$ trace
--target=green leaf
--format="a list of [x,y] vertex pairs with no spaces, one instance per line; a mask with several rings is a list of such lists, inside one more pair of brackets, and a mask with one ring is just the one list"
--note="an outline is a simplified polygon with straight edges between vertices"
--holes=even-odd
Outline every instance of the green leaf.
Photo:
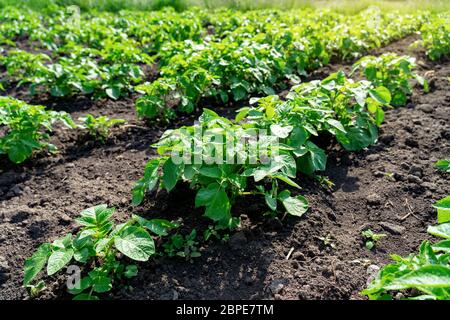
[[120,97],[121,91],[121,89],[119,87],[115,86],[111,87],[108,87],[105,91],[108,96],[113,99],[116,100]]
[[81,293],[88,288],[91,287],[92,283],[91,278],[88,276],[85,277],[84,276],[74,288],[68,290],[68,292],[74,295],[77,295]]
[[242,108],[238,111],[238,112],[235,118],[235,121],[238,122],[239,122],[246,117],[250,110],[250,108],[246,107]]
[[450,240],[443,240],[439,242],[432,245],[432,249],[436,252],[441,251],[448,253],[450,253]]
[[375,115],[375,122],[377,126],[379,126],[383,123],[384,119],[384,112],[382,108],[380,107],[379,106],[376,110]]
[[266,203],[271,210],[275,211],[277,207],[277,200],[270,195],[271,194],[265,194],[265,199]]
[[200,174],[205,175],[203,176],[214,178],[219,178],[222,176],[222,172],[220,168],[216,166],[202,166],[199,170]]
[[276,136],[283,139],[288,137],[290,132],[293,130],[293,126],[287,126],[283,127],[277,124],[272,124],[270,127],[271,133]]
[[305,197],[299,195],[295,197],[293,197],[289,196],[282,200],[282,202],[288,213],[292,215],[300,217],[308,210],[309,206],[308,202]]
[[207,188],[203,188],[199,190],[196,196],[195,203],[196,207],[202,206],[206,206],[205,216],[215,221],[219,221],[228,220],[231,218],[230,210],[231,206],[226,192],[222,189],[218,183],[211,183]]
[[291,186],[296,188],[301,189],[301,187],[296,183],[288,177],[283,175],[277,174],[275,175],[272,176],[272,177],[280,180],[286,183]]
[[48,260],[47,269],[47,273],[48,275],[52,275],[61,270],[64,266],[68,264],[72,258],[74,254],[74,250],[72,249],[68,249],[64,250],[60,250],[53,252],[50,256]]
[[37,250],[32,256],[32,257],[25,260],[24,269],[24,278],[23,282],[24,286],[28,286],[31,282],[44,267],[51,253],[51,245],[47,243],[43,243]]
[[175,186],[178,180],[179,175],[180,167],[174,164],[170,157],[164,164],[163,167],[163,178],[164,186],[166,187],[167,191],[171,191]]
[[443,223],[450,222],[450,196],[448,196],[433,204],[433,207],[437,209],[438,215],[438,223]]
[[333,119],[329,119],[328,118],[327,123],[340,131],[344,133],[346,132],[345,129],[340,121]]
[[377,87],[377,88],[369,90],[369,94],[372,98],[378,102],[383,105],[386,105],[390,103],[391,101],[391,94],[389,90],[386,87],[382,86]]
[[428,265],[420,268],[416,270],[410,272],[405,275],[395,279],[390,283],[384,286],[384,290],[399,290],[411,288],[450,288],[450,267],[438,265]]
[[140,226],[144,227],[148,229],[159,236],[167,236],[169,231],[180,226],[176,223],[174,223],[164,219],[154,219],[148,220],[139,216],[133,214],[133,218],[136,219]]
[[155,254],[155,246],[153,240],[146,230],[140,227],[129,226],[117,235],[114,239],[114,243],[116,248],[125,255],[134,260],[139,261],[147,261],[151,255]]
[[160,163],[160,159],[152,159],[146,164],[144,176],[143,178],[137,181],[132,190],[132,206],[136,206],[142,203],[144,198],[146,190],[152,190],[157,184],[159,180],[158,174],[158,170]]
[[74,252],[74,259],[77,261],[82,263],[86,263],[88,259],[90,256],[90,252],[89,248],[85,248],[87,247],[83,248]]
[[446,239],[450,239],[450,222],[446,223],[445,223],[434,226],[429,226],[427,230],[427,232],[434,236],[441,237]]
[[448,159],[441,159],[443,160],[438,160],[435,164],[436,167],[440,170],[445,172],[449,172],[450,174],[450,160]]
[[92,278],[92,285],[93,291],[97,292],[98,293],[103,293],[108,291],[111,290],[112,286],[112,280],[110,277],[102,275],[103,276],[100,276]]
[[[15,163],[21,163],[31,156],[31,155],[33,151],[33,147],[29,147],[31,146],[25,142],[29,141],[27,142],[35,141],[30,138],[28,140],[22,139],[16,141],[15,140],[13,144],[9,146],[8,152],[8,156],[11,161]],[[34,148],[39,148],[40,144],[36,143]]]
[[244,87],[239,86],[232,89],[233,97],[235,101],[238,101],[246,97],[247,96],[247,92]]
[[294,152],[297,156],[301,156],[297,159],[297,166],[298,170],[306,174],[311,174],[317,171],[321,171],[325,170],[326,166],[327,157],[325,151],[320,148],[310,141],[307,141],[306,145],[295,150]]
[[138,267],[135,265],[127,265],[126,268],[124,275],[127,278],[131,278],[137,276],[138,272]]

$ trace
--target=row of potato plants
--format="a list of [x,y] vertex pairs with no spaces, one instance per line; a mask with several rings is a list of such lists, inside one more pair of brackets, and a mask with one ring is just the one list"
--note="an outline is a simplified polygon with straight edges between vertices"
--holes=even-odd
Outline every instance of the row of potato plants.
[[372,9],[355,16],[346,16],[328,11],[308,10],[295,10],[291,12],[283,12],[272,10],[243,13],[231,11],[208,12],[199,10],[180,14],[170,11],[159,13],[145,13],[125,12],[115,15],[106,13],[82,14],[78,23],[74,20],[73,13],[63,10],[42,14],[19,11],[13,8],[5,8],[0,13],[0,33],[7,44],[13,46],[16,40],[25,38],[40,51],[51,52],[51,56],[42,53],[28,52],[16,49],[5,51],[1,63],[19,84],[29,86],[31,93],[46,92],[59,97],[80,93],[117,99],[135,90],[134,86],[150,79],[148,70],[155,63],[159,66],[158,79],[154,82],[137,87],[138,91],[146,93],[136,104],[139,115],[150,117],[161,116],[168,118],[174,114],[172,108],[166,108],[167,102],[172,101],[184,111],[191,112],[202,97],[213,97],[222,101],[236,101],[246,98],[251,94],[270,94],[284,85],[284,81],[298,82],[298,76],[329,62],[332,57],[353,58],[372,48],[382,45],[419,29],[427,14],[403,15],[385,14]]
[[[136,101],[136,110],[140,116],[150,118],[158,117],[169,118],[175,115],[175,111],[192,112],[202,98],[211,98],[220,103],[244,100],[253,95],[268,95],[299,82],[299,77],[321,66],[328,64],[331,58],[336,57],[341,59],[357,57],[371,49],[407,35],[420,28],[424,16],[411,17],[383,15],[376,11],[369,10],[359,15],[345,18],[337,17],[335,13],[325,12],[319,18],[313,14],[299,21],[288,14],[281,23],[276,20],[277,16],[255,25],[256,17],[233,30],[227,32],[225,37],[219,42],[213,40],[199,44],[191,41],[168,43],[159,54],[160,76],[157,80],[137,86],[136,89],[144,95]],[[358,26],[354,28],[345,28],[346,24]]]
[[103,141],[108,137],[110,128],[116,125],[124,123],[123,119],[110,119],[104,116],[96,117],[89,114],[84,117],[79,118],[77,124],[67,112],[48,110],[45,106],[27,104],[26,102],[10,97],[6,97],[0,96],[0,128],[3,131],[0,137],[0,155],[7,155],[10,161],[17,163],[21,163],[34,154],[32,152],[45,150],[51,153],[57,152],[57,147],[49,142],[51,133],[56,122],[62,123],[66,128],[73,129],[81,129],[85,130],[93,137],[97,140]]
[[[234,121],[221,117],[212,110],[205,109],[195,125],[166,131],[159,142],[154,145],[159,157],[149,161],[145,168],[144,177],[138,181],[133,190],[133,202],[136,206],[143,201],[145,193],[161,186],[170,191],[181,181],[190,183],[191,188],[197,191],[196,206],[206,208],[205,215],[225,227],[233,227],[236,223],[231,214],[231,207],[237,196],[250,193],[263,195],[270,210],[275,212],[280,201],[289,214],[300,216],[307,210],[307,200],[300,196],[291,197],[289,190],[280,190],[279,184],[285,184],[300,189],[299,185],[293,181],[299,171],[307,175],[325,169],[327,156],[325,151],[313,142],[326,133],[332,136],[348,151],[361,150],[376,142],[378,135],[378,128],[384,120],[384,107],[389,107],[394,94],[396,105],[406,105],[406,97],[412,93],[411,80],[415,78],[427,89],[427,81],[414,72],[415,63],[413,58],[388,53],[379,57],[367,56],[354,65],[353,72],[359,71],[367,80],[355,81],[347,78],[343,72],[334,73],[322,81],[312,81],[294,86],[287,95],[285,101],[276,95],[252,99],[254,106],[241,108]],[[241,136],[249,132],[268,132],[279,141],[276,145],[261,156],[268,157],[276,153],[269,163],[264,163],[260,157],[252,160],[245,158],[254,147],[251,143],[243,144],[241,154],[231,154],[231,163],[195,163],[195,158],[213,158],[227,151],[227,145],[236,143],[240,136],[232,133],[241,132]],[[183,162],[174,163],[173,155],[183,157]],[[245,157],[237,165],[236,156]],[[210,142],[211,132],[217,136]]]
[[422,47],[426,49],[426,54],[430,60],[438,60],[450,53],[450,13],[445,12],[437,15],[423,24],[420,30],[421,35],[421,39],[417,41],[416,45],[420,45]]
[[[343,72],[334,73],[322,81],[314,81],[294,86],[284,101],[275,95],[254,99],[251,107],[240,108],[234,120],[221,117],[212,110],[205,109],[197,124],[166,131],[159,142],[155,144],[159,157],[150,160],[146,165],[144,177],[137,182],[132,192],[134,205],[140,205],[148,191],[161,187],[171,191],[181,181],[188,182],[196,192],[195,207],[205,207],[205,216],[216,223],[210,233],[233,229],[241,222],[232,215],[232,206],[237,196],[262,196],[268,207],[268,213],[274,217],[281,206],[291,215],[301,216],[308,210],[308,203],[305,197],[291,192],[288,188],[301,189],[295,180],[298,172],[309,174],[326,169],[326,152],[313,142],[314,138],[329,133],[347,150],[354,151],[367,147],[376,141],[378,129],[384,118],[383,108],[390,106],[391,94],[385,85],[390,85],[392,90],[402,90],[401,83],[384,82],[383,71],[386,66],[377,66],[373,81],[365,80],[357,81],[347,78]],[[167,236],[179,224],[161,219],[148,220],[135,215],[121,224],[115,225],[111,219],[114,209],[102,205],[82,211],[78,221],[82,228],[76,235],[68,235],[51,243],[44,244],[26,261],[24,284],[33,293],[39,292],[45,285],[42,281],[35,283],[36,276],[46,267],[46,275],[53,275],[72,262],[83,265],[83,276],[76,287],[68,289],[77,299],[97,299],[99,294],[110,291],[114,284],[136,275],[138,267],[119,258],[123,255],[134,261],[146,261],[156,252],[154,238]],[[233,151],[230,155],[234,160],[242,155],[244,161],[221,164],[208,163],[191,164],[190,160],[200,155],[222,156],[227,139],[236,139],[235,132],[241,132],[246,139],[246,133],[253,131],[269,131],[279,142],[269,147],[266,157],[272,157],[269,162],[263,162],[263,157],[248,161],[246,155],[253,144],[245,144],[243,149]],[[399,63],[389,65],[389,69],[400,78],[411,79],[416,76],[412,71],[413,61],[406,57],[388,56]],[[196,130],[202,134],[210,131],[217,140],[211,141],[196,140]],[[173,156],[187,145],[189,153],[180,155],[187,163],[178,163]],[[195,245],[195,233],[185,239]],[[376,56],[365,59],[377,61]],[[167,247],[175,246],[168,242]],[[199,255],[194,251],[192,256]]]

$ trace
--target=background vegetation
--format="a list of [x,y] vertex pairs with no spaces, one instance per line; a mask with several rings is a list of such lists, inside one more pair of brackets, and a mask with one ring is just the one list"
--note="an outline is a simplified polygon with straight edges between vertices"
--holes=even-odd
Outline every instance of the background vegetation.
[[411,11],[419,9],[427,9],[433,11],[441,11],[450,9],[450,1],[446,0],[317,0],[222,0],[129,0],[125,1],[121,0],[0,0],[0,8],[8,5],[24,7],[28,7],[37,10],[46,9],[56,5],[64,6],[75,5],[79,6],[84,11],[93,10],[117,12],[124,9],[135,10],[158,10],[164,7],[172,7],[178,11],[182,11],[194,6],[211,9],[225,7],[240,10],[248,10],[264,8],[272,8],[287,9],[309,7],[329,8],[339,12],[351,14],[358,12],[372,5],[378,6],[384,10],[394,10]]

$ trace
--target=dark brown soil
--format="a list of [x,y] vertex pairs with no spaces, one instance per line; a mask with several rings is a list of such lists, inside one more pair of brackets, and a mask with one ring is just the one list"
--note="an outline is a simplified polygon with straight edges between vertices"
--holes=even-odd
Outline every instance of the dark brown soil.
[[[309,178],[298,177],[312,208],[301,218],[286,217],[280,221],[261,218],[266,206],[260,198],[245,198],[235,205],[235,211],[243,219],[243,228],[231,236],[229,243],[208,242],[201,247],[202,256],[191,263],[179,258],[160,257],[141,265],[138,277],[131,281],[132,291],[120,288],[106,297],[118,299],[238,299],[272,298],[279,299],[363,299],[359,293],[365,285],[371,265],[381,265],[388,262],[390,253],[407,254],[416,250],[420,242],[427,237],[426,226],[435,222],[435,212],[430,204],[450,193],[448,177],[432,168],[434,161],[450,156],[450,84],[447,79],[450,74],[450,63],[433,64],[424,60],[422,52],[410,52],[406,48],[415,38],[409,37],[376,52],[392,51],[416,56],[420,61],[421,73],[428,71],[433,84],[431,93],[424,94],[417,88],[408,107],[387,111],[378,144],[353,155],[332,145],[326,174],[335,184],[334,190],[328,190]],[[154,124],[148,127],[135,117],[132,98],[116,102],[108,100],[94,101],[84,98],[57,100],[40,98],[31,102],[44,104],[56,110],[66,110],[75,118],[88,113],[126,119],[129,126],[115,129],[111,138],[103,145],[92,141],[81,134],[58,128],[52,139],[61,152],[54,156],[40,154],[21,165],[12,165],[3,157],[0,162],[0,299],[22,299],[28,296],[21,286],[23,261],[44,241],[50,241],[76,229],[73,219],[85,208],[102,203],[116,206],[121,218],[131,215],[130,188],[142,173],[145,163],[154,153],[149,147],[168,126]],[[148,197],[144,205],[134,211],[149,217],[184,218],[186,232],[193,227],[203,230],[207,223],[199,218],[203,212],[194,208],[193,193],[182,187],[170,194],[163,192]],[[388,234],[371,252],[364,247],[361,231],[367,228]],[[43,298],[65,298],[61,277],[49,279]],[[318,78],[340,68],[348,69],[348,64],[328,66],[312,75]],[[193,122],[193,116],[182,118],[170,127]],[[334,248],[321,239],[328,236]],[[221,114],[233,114],[228,110],[222,110]],[[19,90],[15,95],[24,98]]]

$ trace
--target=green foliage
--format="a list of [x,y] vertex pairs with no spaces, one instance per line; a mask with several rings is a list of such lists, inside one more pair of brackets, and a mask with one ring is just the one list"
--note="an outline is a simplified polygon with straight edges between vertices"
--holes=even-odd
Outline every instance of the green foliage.
[[411,291],[407,291],[407,295],[410,299],[421,300],[450,300],[450,222],[436,226],[428,227],[428,232],[433,235],[444,238],[445,239],[433,244],[428,241],[423,241],[420,246],[418,254],[412,254],[405,258],[395,255],[391,256],[394,262],[383,267],[376,277],[362,293],[372,299],[392,299],[392,292],[415,289],[415,294]]
[[[138,206],[143,200],[146,192],[161,187],[170,192],[181,181],[188,182],[191,188],[196,190],[195,207],[205,207],[205,216],[215,221],[220,225],[232,228],[238,221],[232,217],[231,207],[237,197],[250,194],[263,196],[270,211],[277,211],[280,203],[290,215],[301,216],[307,211],[308,202],[302,195],[292,196],[289,190],[280,190],[279,183],[299,189],[299,185],[294,180],[298,171],[309,174],[326,169],[326,152],[311,141],[311,137],[318,136],[326,132],[334,136],[347,150],[360,150],[375,142],[378,136],[377,129],[384,117],[383,107],[390,102],[389,90],[381,86],[375,87],[368,81],[354,82],[346,78],[340,71],[323,80],[301,84],[293,88],[284,102],[277,96],[269,96],[251,101],[258,106],[240,108],[234,122],[220,116],[206,108],[196,125],[166,131],[159,142],[154,145],[160,157],[150,161],[146,166],[143,178],[138,181],[133,189],[133,204]],[[253,147],[251,143],[245,143],[237,147],[243,136],[266,132],[271,134],[258,143],[267,146],[266,153],[260,153],[252,159],[248,158]],[[236,146],[235,150],[226,150],[230,144]],[[173,154],[179,157],[175,164]],[[198,132],[203,136],[195,136]],[[272,143],[276,140],[280,143]]]
[[[374,8],[349,16],[326,10],[301,9],[288,11],[272,10],[259,10],[244,12],[232,10],[204,11],[196,9],[179,13],[166,9],[160,12],[122,12],[118,14],[92,12],[79,15],[74,9],[55,7],[43,14],[18,10],[12,6],[0,10],[0,40],[13,48],[18,39],[25,39],[33,49],[33,53],[15,49],[7,51],[1,62],[21,85],[28,86],[31,94],[48,93],[57,97],[65,97],[81,93],[99,98],[120,99],[137,90],[145,94],[136,100],[136,110],[140,117],[171,119],[176,111],[190,113],[197,107],[201,99],[208,98],[225,103],[242,100],[254,95],[269,95],[299,81],[299,76],[328,63],[332,57],[351,59],[358,57],[371,49],[418,30],[430,15],[426,13],[405,14],[383,13]],[[51,52],[51,57],[39,52]],[[158,66],[158,75],[152,72]]]
[[98,299],[97,294],[110,291],[115,281],[125,278],[129,278],[137,275],[137,265],[129,264],[119,259],[119,253],[135,261],[147,261],[155,252],[154,240],[149,231],[157,236],[162,236],[179,225],[160,219],[148,220],[138,216],[134,216],[123,223],[117,224],[112,220],[116,208],[109,208],[105,205],[99,205],[82,211],[77,221],[81,228],[76,235],[69,234],[50,243],[43,243],[32,256],[25,261],[24,270],[24,278],[23,285],[34,291],[37,286],[32,286],[32,282],[41,271],[46,267],[46,273],[50,276],[59,272],[71,262],[85,266],[84,271],[85,275],[76,283],[74,288],[68,288],[69,293],[75,295],[74,300],[89,300]]
[[391,94],[391,104],[395,106],[402,106],[406,105],[408,97],[412,94],[412,87],[410,83],[411,79],[415,78],[420,84],[424,86],[424,90],[428,92],[428,84],[426,80],[414,72],[413,71],[416,65],[415,63],[415,59],[407,56],[401,56],[391,53],[385,53],[378,57],[372,56],[366,56],[354,64],[352,73],[357,71],[368,80],[372,82],[376,86],[383,86],[387,88]]
[[[414,24],[408,25],[393,15],[381,16],[381,23],[386,29],[363,26],[367,18],[362,14],[349,18],[345,18],[330,12],[323,12],[320,19],[314,19],[316,12],[308,12],[300,22],[288,13],[268,12],[267,15],[272,19],[261,20],[261,12],[251,12],[240,15],[230,11],[217,16],[208,16],[216,34],[223,36],[218,38],[211,35],[211,40],[198,43],[193,41],[177,42],[168,42],[158,54],[160,61],[160,79],[139,85],[136,89],[144,95],[136,101],[137,114],[142,117],[170,119],[176,111],[191,113],[203,98],[211,98],[220,103],[228,103],[245,99],[255,94],[266,96],[285,88],[287,83],[295,84],[299,82],[298,76],[306,75],[310,71],[328,63],[332,56],[348,59],[357,57],[371,48],[377,47],[400,35],[410,33],[424,18],[418,16],[407,21]],[[357,27],[350,29],[343,27],[350,24],[357,25],[366,32],[361,32]],[[379,11],[367,10],[364,15],[379,15]],[[256,34],[255,25],[262,31]],[[237,21],[227,21],[231,18]],[[410,72],[404,78],[411,76]]]
[[448,196],[438,201],[433,204],[433,207],[437,209],[438,219],[438,223],[443,223],[450,222],[450,196]]
[[436,15],[421,27],[420,31],[421,35],[421,40],[418,41],[418,44],[422,46],[426,49],[426,53],[428,57],[432,60],[438,60],[450,53],[450,25],[448,22],[450,18],[450,14],[448,12],[444,12]]
[[436,168],[444,172],[450,172],[450,159],[441,159],[443,160],[438,160],[435,164]]
[[371,229],[367,229],[362,231],[361,234],[365,242],[365,247],[370,250],[374,248],[377,242],[387,235],[383,234],[380,234],[374,233]]
[[170,257],[178,256],[190,261],[194,258],[202,256],[198,249],[197,232],[194,228],[189,235],[183,236],[179,234],[172,235],[167,242],[163,244],[164,252]]
[[82,129],[86,129],[92,137],[103,142],[108,138],[110,128],[120,124],[126,123],[126,121],[122,119],[110,119],[105,116],[94,117],[93,115],[89,114],[84,117],[78,119],[82,122],[78,126]]
[[0,126],[6,126],[6,134],[0,138],[0,154],[7,154],[10,160],[15,163],[21,163],[31,156],[34,150],[38,150],[47,149],[51,152],[56,152],[56,147],[48,142],[49,138],[48,132],[52,131],[53,125],[56,121],[60,121],[70,128],[76,128],[75,124],[67,113],[63,112],[48,111],[42,106],[29,105],[22,101],[9,97],[0,97]]
[[221,241],[222,242],[228,242],[230,235],[228,232],[223,232],[227,230],[223,226],[217,225],[209,225],[207,229],[204,231],[203,236],[204,241],[207,241],[213,237],[217,240]]

